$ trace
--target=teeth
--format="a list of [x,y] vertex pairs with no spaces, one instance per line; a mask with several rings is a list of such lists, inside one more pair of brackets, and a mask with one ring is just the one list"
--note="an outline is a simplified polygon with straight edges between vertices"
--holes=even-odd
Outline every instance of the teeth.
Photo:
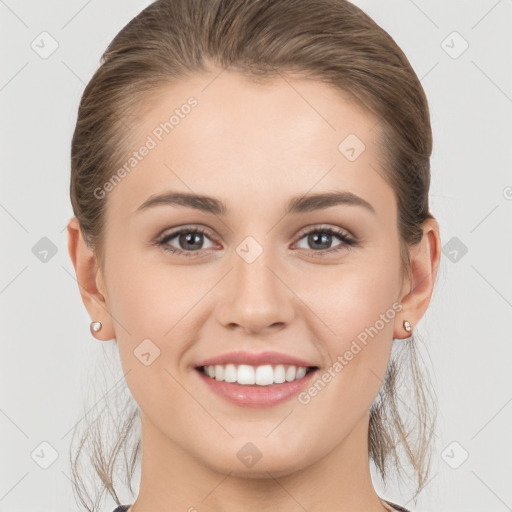
[[232,383],[237,381],[237,369],[235,365],[233,364],[228,364],[225,366],[224,375],[224,381],[227,382]]
[[264,365],[256,367],[255,378],[255,383],[259,385],[270,385],[274,383],[274,373],[273,369],[271,365]]
[[278,383],[291,382],[303,378],[307,373],[307,368],[301,367],[280,365],[263,365],[255,367],[254,366],[242,364],[238,366],[230,363],[225,365],[212,365],[202,367],[202,371],[208,376],[216,380],[245,385],[257,385],[266,386]]
[[298,367],[300,368],[297,368],[296,377],[294,378],[299,379],[305,376],[306,374],[306,368],[302,367]]
[[284,383],[286,379],[285,378],[285,369],[283,365],[277,365],[274,369],[274,382],[277,383]]
[[296,370],[295,366],[290,366],[286,371],[285,377],[287,382],[291,382],[291,381],[295,380],[296,374]]
[[255,384],[255,376],[254,367],[247,365],[241,365],[238,367],[237,380],[238,384],[243,384],[250,385]]
[[223,378],[224,374],[224,370],[223,366],[219,365],[215,365],[214,370],[214,375],[216,380],[224,380]]

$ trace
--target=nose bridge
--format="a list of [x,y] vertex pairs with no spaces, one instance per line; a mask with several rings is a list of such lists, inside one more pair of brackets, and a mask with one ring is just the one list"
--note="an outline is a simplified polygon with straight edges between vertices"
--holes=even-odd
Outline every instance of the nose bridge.
[[248,261],[238,253],[234,258],[234,265],[235,293],[241,301],[245,297],[253,301],[263,299],[266,301],[274,300],[277,292],[275,288],[283,283],[277,283],[277,278],[271,270],[272,266],[272,259],[271,250],[267,248],[253,261]]
[[271,270],[274,261],[273,250],[268,246],[268,242],[263,246],[250,237],[249,237],[237,247],[234,259],[235,271],[234,275],[235,283],[235,294],[238,301],[255,311],[271,303],[276,300],[279,293],[278,287],[282,285]]
[[278,278],[277,263],[277,257],[274,250],[268,246],[269,242],[268,237],[265,246],[252,237],[248,237],[234,249],[233,258],[233,271],[228,285],[231,289],[231,293],[225,294],[226,300],[221,309],[221,320],[225,325],[234,324],[254,332],[276,324],[283,324],[290,321],[292,313],[292,305],[290,301],[290,295],[285,284]]

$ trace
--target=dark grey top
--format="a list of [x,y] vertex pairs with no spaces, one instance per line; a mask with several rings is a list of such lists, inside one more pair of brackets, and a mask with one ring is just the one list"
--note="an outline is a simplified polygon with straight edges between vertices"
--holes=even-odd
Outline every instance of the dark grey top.
[[[399,512],[410,512],[409,510],[391,502],[384,500],[388,504]],[[131,505],[122,505],[118,507],[112,512],[126,512]]]

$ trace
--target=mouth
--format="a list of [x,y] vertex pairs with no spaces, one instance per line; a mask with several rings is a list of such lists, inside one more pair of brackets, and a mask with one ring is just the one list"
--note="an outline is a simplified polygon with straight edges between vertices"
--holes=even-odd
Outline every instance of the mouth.
[[305,389],[311,382],[318,370],[318,366],[302,366],[281,364],[252,366],[253,365],[228,363],[229,364],[203,365],[195,368],[197,374],[208,390],[226,401],[239,407],[250,408],[266,408],[277,405],[290,399]]

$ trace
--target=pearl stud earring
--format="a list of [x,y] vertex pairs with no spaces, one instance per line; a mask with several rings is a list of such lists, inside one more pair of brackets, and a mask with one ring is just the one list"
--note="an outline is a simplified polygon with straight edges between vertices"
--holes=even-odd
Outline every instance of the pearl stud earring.
[[412,327],[409,321],[405,320],[403,323],[403,325],[406,331],[408,332],[412,332]]
[[90,323],[90,330],[93,335],[101,330],[102,326],[101,322],[98,321],[94,321]]

